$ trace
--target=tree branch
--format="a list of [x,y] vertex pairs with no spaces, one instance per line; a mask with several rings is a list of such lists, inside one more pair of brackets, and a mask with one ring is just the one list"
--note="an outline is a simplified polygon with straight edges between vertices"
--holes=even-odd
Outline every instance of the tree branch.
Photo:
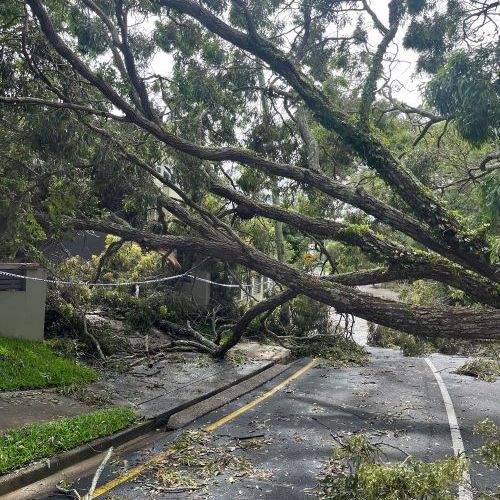
[[70,102],[59,102],[40,98],[19,96],[20,97],[10,97],[0,96],[0,103],[8,105],[31,105],[44,106],[59,109],[64,109],[112,119],[121,122],[125,122],[130,121],[124,116],[116,115],[116,114],[82,105]]
[[249,246],[248,252],[243,252],[233,244],[220,239],[216,240],[189,236],[158,235],[119,225],[106,221],[97,221],[86,219],[65,218],[65,222],[79,229],[94,229],[110,233],[139,243],[149,248],[179,248],[207,255],[229,262],[240,264],[313,299],[334,307],[339,312],[347,312],[376,323],[420,336],[432,336],[456,338],[465,338],[500,339],[500,310],[493,309],[485,311],[465,308],[414,306],[395,302],[368,295],[351,287],[320,279],[276,260]]
[[323,218],[312,217],[271,205],[254,201],[240,193],[229,188],[218,184],[213,184],[210,189],[213,193],[228,199],[237,204],[236,213],[240,210],[247,214],[259,215],[286,223],[299,229],[306,234],[311,233],[317,236],[340,241],[346,244],[356,246],[378,259],[382,258],[388,261],[389,265],[398,268],[403,280],[407,270],[418,269],[420,277],[424,277],[437,280],[460,289],[478,301],[494,307],[500,308],[500,287],[486,279],[472,273],[462,271],[459,267],[440,257],[420,251],[413,251],[374,232],[367,227],[349,225]]
[[[445,220],[440,214],[444,209],[427,191],[420,189],[415,178],[408,172],[399,168],[391,154],[369,134],[359,131],[339,112],[333,110],[327,98],[321,95],[279,50],[256,35],[257,39],[250,41],[248,35],[230,27],[202,7],[189,0],[160,0],[161,4],[191,15],[207,25],[214,31],[242,48],[250,51],[267,62],[298,91],[323,125],[337,132],[349,143],[355,142],[366,158],[373,157],[379,167],[393,179],[395,185],[402,188],[401,193],[407,202],[416,202],[415,195],[419,200],[419,205],[427,214],[432,213],[432,224],[433,236],[428,235],[428,230],[411,218],[366,194],[361,196],[339,183],[334,183],[324,175],[313,185],[339,199],[342,194],[345,200],[364,210],[368,207],[374,216],[383,216],[384,221],[437,251],[437,247],[447,248],[447,256],[453,255],[456,260],[485,275],[497,279],[488,261],[488,255],[482,251],[488,246],[481,240],[480,253],[476,251],[478,243],[470,237],[457,239],[458,221]],[[27,0],[38,19],[45,35],[56,51],[73,66],[75,70],[98,89],[132,121],[175,149],[202,159],[217,161],[231,160],[249,164],[275,174],[309,183],[313,175],[321,175],[308,169],[296,170],[291,174],[289,165],[281,165],[236,148],[209,148],[196,146],[176,136],[143,116],[129,104],[99,76],[94,74],[63,41],[55,31],[45,10],[39,0]],[[374,204],[378,206],[373,214]]]
[[493,275],[489,266],[488,244],[481,238],[466,238],[470,241],[464,242],[461,224],[413,174],[405,168],[401,164],[384,145],[369,132],[352,124],[348,116],[333,107],[329,99],[301,72],[294,65],[281,50],[255,33],[247,34],[229,26],[205,8],[191,0],[158,0],[159,4],[168,8],[172,8],[197,20],[209,30],[241,49],[251,53],[267,63],[271,69],[284,78],[302,98],[314,114],[317,120],[327,129],[335,132],[389,185],[405,200],[415,213],[435,229],[434,235],[460,251],[471,266],[479,264],[484,268],[481,272]]
[[[383,59],[390,44],[394,39],[398,30],[400,22],[404,13],[404,4],[403,0],[391,0],[389,7],[390,29],[386,30],[373,58],[369,72],[363,87],[359,111],[359,123],[364,127],[368,127],[370,119],[372,102],[374,102],[377,83],[381,76],[383,69]],[[363,1],[365,9],[369,9],[366,1]]]

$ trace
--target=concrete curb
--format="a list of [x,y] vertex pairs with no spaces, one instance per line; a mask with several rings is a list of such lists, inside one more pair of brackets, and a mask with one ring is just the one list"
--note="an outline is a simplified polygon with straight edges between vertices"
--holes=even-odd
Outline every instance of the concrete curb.
[[[264,373],[275,365],[274,360],[245,375],[227,384],[179,405],[143,422],[106,437],[98,439],[57,455],[51,458],[34,464],[0,477],[0,496],[7,494],[41,480],[59,471],[107,450],[111,446],[116,447],[148,433],[162,426],[166,426],[170,417],[232,388],[256,376],[261,375],[263,381],[260,385],[280,374],[271,371],[267,380]],[[233,400],[249,391],[245,386],[241,394],[235,390]]]
[[235,380],[220,387],[177,406],[153,417],[154,422],[156,427],[166,426],[170,417],[175,414],[222,392],[247,380],[269,369],[275,365],[275,361],[271,361],[251,372],[242,376]]

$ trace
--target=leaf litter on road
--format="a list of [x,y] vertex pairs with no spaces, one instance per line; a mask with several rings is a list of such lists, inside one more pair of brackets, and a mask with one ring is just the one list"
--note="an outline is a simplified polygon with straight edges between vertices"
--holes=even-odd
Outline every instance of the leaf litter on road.
[[272,440],[259,437],[236,441],[232,438],[222,440],[209,432],[192,430],[185,432],[170,446],[172,453],[153,468],[153,484],[150,477],[146,485],[153,491],[162,492],[195,491],[200,490],[205,493],[210,484],[216,484],[221,481],[236,482],[243,477],[260,479],[272,477],[271,472],[256,469],[246,457],[242,456],[245,451],[259,449],[270,444]]

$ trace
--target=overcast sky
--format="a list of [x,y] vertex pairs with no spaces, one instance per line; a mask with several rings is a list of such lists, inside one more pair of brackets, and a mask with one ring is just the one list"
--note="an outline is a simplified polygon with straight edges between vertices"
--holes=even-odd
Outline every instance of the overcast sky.
[[[392,79],[399,81],[402,85],[398,93],[394,92],[394,97],[411,105],[416,105],[420,104],[421,98],[419,87],[423,81],[419,75],[416,79],[414,75],[417,59],[417,55],[415,51],[404,49],[402,41],[405,31],[401,28],[394,42],[389,49],[392,54],[395,50],[397,45],[398,54],[397,55],[398,62],[392,68]],[[386,26],[388,25],[388,1],[372,0],[370,4],[373,10]],[[379,39],[374,28],[373,33],[376,39],[373,43],[377,43]],[[394,90],[398,89],[398,85],[394,85]]]
[[[422,83],[422,77],[415,78],[414,74],[417,55],[414,51],[404,49],[402,41],[405,30],[401,29],[394,42],[389,48],[387,56],[390,56],[397,51],[397,62],[391,65],[391,72],[393,84],[393,97],[406,103],[415,106],[421,104],[421,94],[419,88]],[[172,65],[172,59],[170,55],[158,50],[151,63],[151,69],[153,73],[168,74]],[[371,0],[370,5],[381,21],[388,26],[388,0]],[[369,16],[365,14],[365,27],[372,28],[369,32],[369,41],[374,51],[381,38],[381,36],[377,29],[373,28],[373,22]],[[346,29],[352,32],[358,17],[360,13],[356,12],[353,16],[353,24]]]

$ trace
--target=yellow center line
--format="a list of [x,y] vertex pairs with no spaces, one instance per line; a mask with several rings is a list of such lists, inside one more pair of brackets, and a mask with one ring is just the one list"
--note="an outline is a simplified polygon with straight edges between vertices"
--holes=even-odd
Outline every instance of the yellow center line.
[[283,388],[288,384],[299,377],[318,362],[318,359],[314,359],[297,371],[285,380],[270,390],[249,403],[236,410],[212,424],[205,427],[205,430],[210,432],[218,428],[244,413],[253,408],[270,397]]
[[[315,365],[319,360],[313,359],[282,382],[271,389],[254,400],[206,427],[203,429],[208,432],[212,431],[222,426],[266,400],[282,389],[291,382],[298,378]],[[170,448],[155,456],[105,484],[95,490],[91,498],[97,498],[108,492],[118,486],[136,477],[152,466],[164,460],[174,453],[174,449]]]

